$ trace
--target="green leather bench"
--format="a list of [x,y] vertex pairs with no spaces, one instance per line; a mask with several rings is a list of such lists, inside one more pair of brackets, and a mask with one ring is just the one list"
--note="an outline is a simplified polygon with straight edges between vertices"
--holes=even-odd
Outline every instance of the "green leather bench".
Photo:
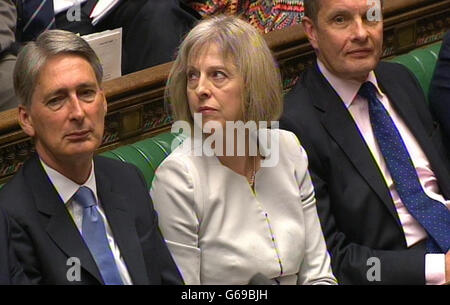
[[390,60],[390,61],[399,63],[405,66],[413,72],[418,80],[428,100],[429,88],[434,72],[440,49],[442,43],[439,42],[428,46],[425,48],[420,48],[412,51],[406,54],[395,57]]
[[141,170],[147,183],[148,188],[150,189],[156,169],[161,163],[170,153],[172,149],[172,145],[177,146],[183,141],[184,137],[181,135],[174,134],[169,132],[166,132],[150,138],[114,149],[100,154],[103,156],[134,164]]
[[[130,162],[140,168],[150,188],[152,183],[155,171],[159,164],[171,153],[172,141],[176,146],[183,141],[182,137],[169,133],[164,133],[150,138],[100,154],[102,155],[126,162]],[[426,96],[428,96],[429,87],[434,71],[441,43],[437,43],[422,49],[417,49],[406,54],[390,59],[390,61],[397,62],[404,65],[412,71],[418,79],[424,91]]]

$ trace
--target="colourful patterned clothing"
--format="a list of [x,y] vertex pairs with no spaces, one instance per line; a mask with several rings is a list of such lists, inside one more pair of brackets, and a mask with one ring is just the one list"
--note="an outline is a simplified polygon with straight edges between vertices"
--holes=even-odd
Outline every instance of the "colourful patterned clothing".
[[292,25],[300,23],[302,18],[304,9],[302,0],[187,0],[191,7],[197,11],[203,16],[209,16],[219,14],[227,14],[238,15],[242,17],[264,34],[273,30],[281,29]]

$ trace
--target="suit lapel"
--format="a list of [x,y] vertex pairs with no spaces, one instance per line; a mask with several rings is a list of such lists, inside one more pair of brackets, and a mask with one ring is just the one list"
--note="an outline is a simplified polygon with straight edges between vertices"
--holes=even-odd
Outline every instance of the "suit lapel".
[[67,257],[75,257],[80,259],[81,267],[91,274],[101,283],[103,282],[99,273],[98,269],[73,220],[41,165],[38,157],[35,155],[30,159],[25,176],[28,184],[32,190],[37,209],[47,221],[46,226],[46,230],[49,236]]
[[127,212],[126,207],[130,205],[124,197],[115,191],[109,181],[108,177],[104,174],[99,166],[94,162],[95,165],[97,189],[98,195],[115,240],[119,248],[133,282],[133,284],[148,284],[148,279],[146,271],[146,267],[136,229],[133,217]]
[[429,150],[433,147],[430,137],[433,130],[429,130],[422,124],[413,104],[410,101],[410,97],[403,87],[401,87],[398,82],[390,78],[391,76],[377,70],[375,72],[382,91],[385,92],[394,108],[403,120],[413,135],[426,156],[434,155],[434,151]]
[[385,183],[381,173],[356,124],[342,101],[338,95],[321,73],[316,65],[307,81],[307,87],[315,94],[310,96],[315,107],[319,110],[321,122],[329,134],[339,146],[359,173],[385,205],[391,214],[396,220],[398,225],[401,226],[400,221],[388,189]]

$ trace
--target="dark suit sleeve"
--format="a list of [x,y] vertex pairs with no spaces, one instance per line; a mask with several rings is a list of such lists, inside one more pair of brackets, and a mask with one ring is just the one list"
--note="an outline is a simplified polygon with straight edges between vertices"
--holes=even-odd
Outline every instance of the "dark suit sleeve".
[[41,274],[39,270],[39,262],[36,254],[35,253],[33,241],[29,238],[28,234],[16,220],[10,217],[12,247],[15,251],[17,258],[23,267],[25,273],[28,278],[32,284],[37,284],[41,282],[42,278]]
[[[2,235],[2,242],[0,242],[2,248],[0,251],[5,257],[0,259],[0,263],[4,265],[0,267],[1,268],[5,268],[9,269],[3,271],[8,274],[8,283],[13,285],[28,284],[30,283],[28,279],[24,273],[23,269],[21,265],[16,258],[16,254],[13,248],[10,244],[10,225],[8,217],[0,210],[0,221],[2,222],[0,225],[0,232]],[[6,282],[0,279],[0,282]]]
[[160,251],[159,255],[162,259],[161,278],[163,285],[183,285],[184,283],[179,271],[166,244],[164,239],[158,226],[157,227],[158,221],[157,213],[153,210],[154,219],[153,222],[155,223],[156,231],[156,235],[157,243],[161,245],[158,249]]
[[[429,100],[432,113],[439,122],[447,139],[447,144],[450,140],[450,31],[448,31],[445,36],[442,45],[432,81],[431,80],[429,95]],[[449,148],[450,150],[450,144],[448,144]]]
[[[166,285],[180,285],[184,284],[183,280],[169,250],[158,226],[158,217],[153,205],[152,199],[147,191],[148,202],[150,210],[150,214],[152,218],[150,222],[152,225],[148,232],[140,237],[140,241],[143,246],[144,252],[148,248],[144,245],[150,245],[152,251],[156,251],[158,253],[154,257],[158,258],[158,262],[161,279],[161,284]],[[147,189],[147,185],[143,176],[139,169],[133,166],[137,173],[144,189]]]
[[[436,157],[426,156],[428,157],[434,172],[438,180],[440,191],[446,199],[450,198],[450,184],[448,183],[450,171],[450,139],[445,134],[445,128],[450,126],[450,86],[448,82],[450,82],[450,73],[445,81],[448,91],[448,95],[444,98],[439,99],[440,107],[437,111],[440,111],[443,121],[437,123],[433,119],[432,110],[430,106],[427,102],[426,97],[419,82],[414,74],[408,69],[398,64],[394,64],[399,66],[408,74],[403,77],[407,79],[410,86],[405,90],[410,93],[410,100],[413,105],[413,109],[415,109],[423,128],[427,133],[432,143],[433,150],[439,154],[439,163],[435,163]],[[450,51],[449,54],[449,64],[446,68],[450,69]],[[426,151],[429,147],[422,147]],[[449,52],[450,50],[450,38],[449,40]]]

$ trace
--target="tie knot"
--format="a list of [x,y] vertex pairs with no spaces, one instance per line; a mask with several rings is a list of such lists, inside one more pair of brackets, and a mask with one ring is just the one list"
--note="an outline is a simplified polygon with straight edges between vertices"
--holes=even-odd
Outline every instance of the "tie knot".
[[85,186],[81,186],[77,191],[74,196],[74,199],[84,208],[88,208],[96,205],[96,200],[94,195],[91,189]]
[[360,88],[358,92],[358,95],[370,101],[371,99],[376,98],[376,92],[377,90],[372,82],[368,82],[363,83]]

